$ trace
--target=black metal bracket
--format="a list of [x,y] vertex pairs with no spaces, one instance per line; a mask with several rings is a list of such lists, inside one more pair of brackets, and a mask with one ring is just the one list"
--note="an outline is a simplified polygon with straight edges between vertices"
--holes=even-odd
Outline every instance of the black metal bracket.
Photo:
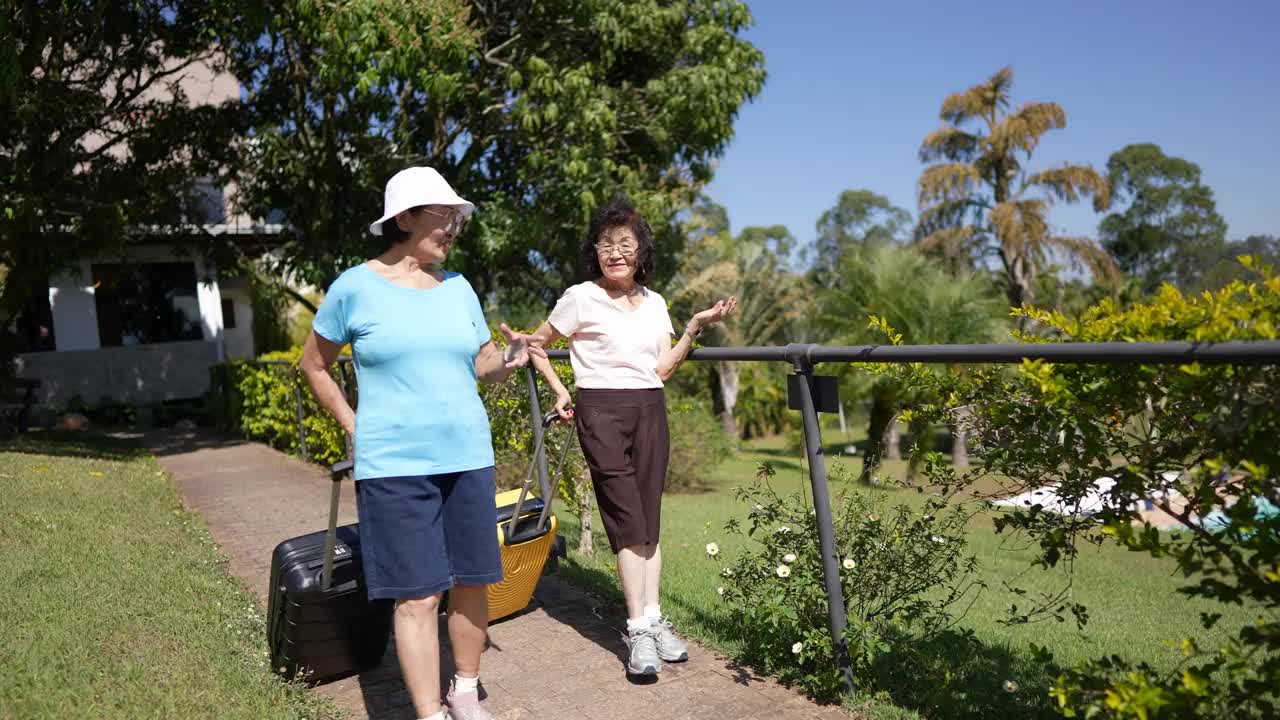
[[809,373],[796,373],[787,376],[788,398],[788,406],[790,410],[803,410],[800,399],[800,386],[801,378],[807,378],[815,408],[819,412],[838,413],[840,400],[838,382],[836,376],[816,375]]

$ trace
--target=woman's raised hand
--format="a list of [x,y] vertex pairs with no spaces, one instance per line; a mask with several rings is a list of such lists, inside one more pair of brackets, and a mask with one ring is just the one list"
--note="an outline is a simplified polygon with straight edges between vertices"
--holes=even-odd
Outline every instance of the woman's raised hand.
[[726,319],[733,313],[737,306],[737,302],[736,297],[730,295],[729,299],[717,301],[713,306],[694,315],[693,320],[697,325],[696,330],[700,330],[704,328],[718,323]]
[[508,344],[503,353],[504,368],[511,369],[522,367],[528,363],[531,356],[546,357],[546,353],[542,346],[542,339],[534,335],[515,332],[504,323],[498,327]]

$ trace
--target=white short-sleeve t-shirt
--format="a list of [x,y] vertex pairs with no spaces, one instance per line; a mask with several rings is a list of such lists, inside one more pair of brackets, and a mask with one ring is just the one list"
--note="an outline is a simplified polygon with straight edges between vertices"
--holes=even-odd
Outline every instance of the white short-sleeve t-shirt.
[[547,322],[569,340],[570,358],[577,387],[591,389],[642,389],[663,387],[663,383],[657,373],[659,352],[671,347],[671,337],[675,334],[664,299],[656,292],[643,287],[644,301],[638,308],[627,310],[609,297],[607,291],[591,280],[568,288],[557,303]]

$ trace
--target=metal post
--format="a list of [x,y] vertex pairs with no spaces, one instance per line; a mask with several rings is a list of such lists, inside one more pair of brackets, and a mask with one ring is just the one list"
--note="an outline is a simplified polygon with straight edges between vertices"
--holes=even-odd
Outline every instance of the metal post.
[[799,390],[805,447],[808,459],[812,492],[829,607],[829,617],[835,660],[847,690],[854,691],[853,674],[844,633],[847,623],[847,614],[840,577],[830,499],[818,417],[809,383],[813,369],[812,362],[798,358],[794,361],[796,374],[800,375]]
[[542,440],[545,429],[541,423],[542,413],[538,396],[536,373],[531,365],[525,365],[525,371],[529,397],[534,446],[537,454],[535,458],[539,480],[539,485],[544,503],[549,502],[553,490],[550,484],[548,468],[545,451],[545,444]]
[[310,460],[307,444],[302,397],[301,390],[296,378],[294,378],[293,386],[295,398],[295,405],[301,456],[305,460]]

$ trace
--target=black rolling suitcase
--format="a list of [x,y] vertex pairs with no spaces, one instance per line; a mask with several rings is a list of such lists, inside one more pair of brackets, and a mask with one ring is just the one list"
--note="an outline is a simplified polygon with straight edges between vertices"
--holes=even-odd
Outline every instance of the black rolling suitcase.
[[274,670],[289,679],[299,678],[310,684],[319,684],[356,674],[377,667],[386,649],[392,625],[393,600],[368,600],[361,559],[358,524],[336,527],[341,480],[353,469],[351,460],[333,465],[329,529],[283,541],[273,551],[269,588],[268,633],[269,652]]

